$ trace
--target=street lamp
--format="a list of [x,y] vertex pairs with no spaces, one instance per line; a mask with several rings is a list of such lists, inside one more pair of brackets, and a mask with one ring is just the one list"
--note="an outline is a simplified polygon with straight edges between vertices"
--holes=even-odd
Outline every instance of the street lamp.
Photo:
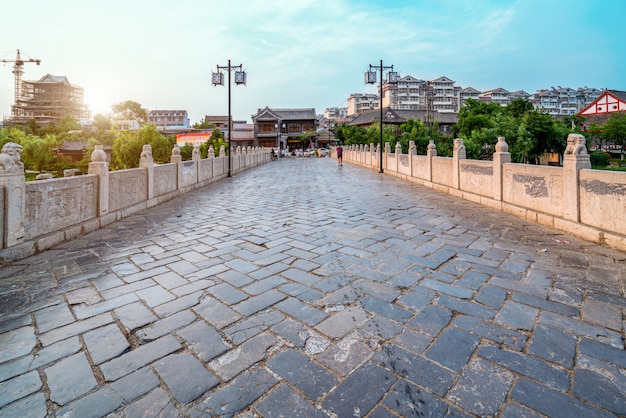
[[383,66],[383,60],[380,60],[379,66],[369,64],[369,71],[365,72],[365,82],[368,84],[376,84],[376,70],[380,70],[380,89],[379,98],[380,120],[380,149],[379,153],[380,161],[380,168],[379,173],[383,173],[383,107],[382,103],[383,95],[383,74],[384,70],[392,70],[387,72],[387,84],[396,84],[398,80],[398,73],[393,71],[393,65],[389,66]]
[[217,72],[212,73],[212,84],[215,86],[220,85],[224,86],[224,75],[220,70],[228,70],[228,177],[231,177],[231,131],[232,127],[231,108],[231,70],[235,70],[235,84],[237,85],[246,84],[246,73],[242,68],[242,64],[235,66],[231,66],[231,61],[229,58],[227,66],[221,66],[217,65]]

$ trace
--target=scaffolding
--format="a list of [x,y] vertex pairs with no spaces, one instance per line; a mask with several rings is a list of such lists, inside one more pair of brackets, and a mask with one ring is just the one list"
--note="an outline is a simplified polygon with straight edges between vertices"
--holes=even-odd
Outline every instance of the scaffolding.
[[84,89],[69,82],[65,76],[56,76],[48,74],[37,81],[22,81],[21,94],[12,107],[12,118],[14,123],[26,122],[33,119],[42,124],[56,123],[64,116],[70,115],[79,120],[90,118],[90,110],[84,102]]

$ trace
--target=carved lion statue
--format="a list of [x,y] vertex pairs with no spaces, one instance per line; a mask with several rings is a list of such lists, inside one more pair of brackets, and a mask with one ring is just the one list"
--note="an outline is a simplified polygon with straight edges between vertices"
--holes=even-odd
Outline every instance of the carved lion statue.
[[151,145],[147,144],[144,144],[142,150],[141,155],[140,153],[140,158],[151,158],[152,156],[152,149]]
[[586,144],[586,140],[583,135],[575,134],[570,134],[567,139],[567,146],[564,153],[567,154],[579,155],[580,154],[587,154]]
[[2,151],[0,155],[0,166],[6,170],[10,170],[23,169],[23,164],[20,160],[20,154],[22,153],[23,147],[20,145],[12,142],[8,142],[2,147]]

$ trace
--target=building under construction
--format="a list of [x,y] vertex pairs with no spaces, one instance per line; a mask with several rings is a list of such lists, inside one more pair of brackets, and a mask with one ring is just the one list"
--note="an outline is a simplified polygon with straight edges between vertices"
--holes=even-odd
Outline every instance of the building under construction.
[[57,123],[63,116],[71,115],[79,121],[90,118],[90,110],[84,103],[84,88],[71,84],[65,76],[56,76],[48,74],[36,81],[21,81],[21,93],[12,107],[12,123],[21,124],[33,119],[39,124]]

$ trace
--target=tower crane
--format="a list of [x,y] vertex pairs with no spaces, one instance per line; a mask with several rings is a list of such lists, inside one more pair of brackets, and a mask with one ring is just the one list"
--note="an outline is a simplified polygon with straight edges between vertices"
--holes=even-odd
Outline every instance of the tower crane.
[[24,63],[29,62],[34,62],[39,66],[42,60],[36,59],[22,59],[20,54],[20,50],[18,48],[16,58],[15,60],[10,60],[0,59],[0,62],[5,63],[14,63],[13,72],[15,76],[15,80],[14,101],[16,105],[21,95],[21,84],[23,71],[23,67]]

